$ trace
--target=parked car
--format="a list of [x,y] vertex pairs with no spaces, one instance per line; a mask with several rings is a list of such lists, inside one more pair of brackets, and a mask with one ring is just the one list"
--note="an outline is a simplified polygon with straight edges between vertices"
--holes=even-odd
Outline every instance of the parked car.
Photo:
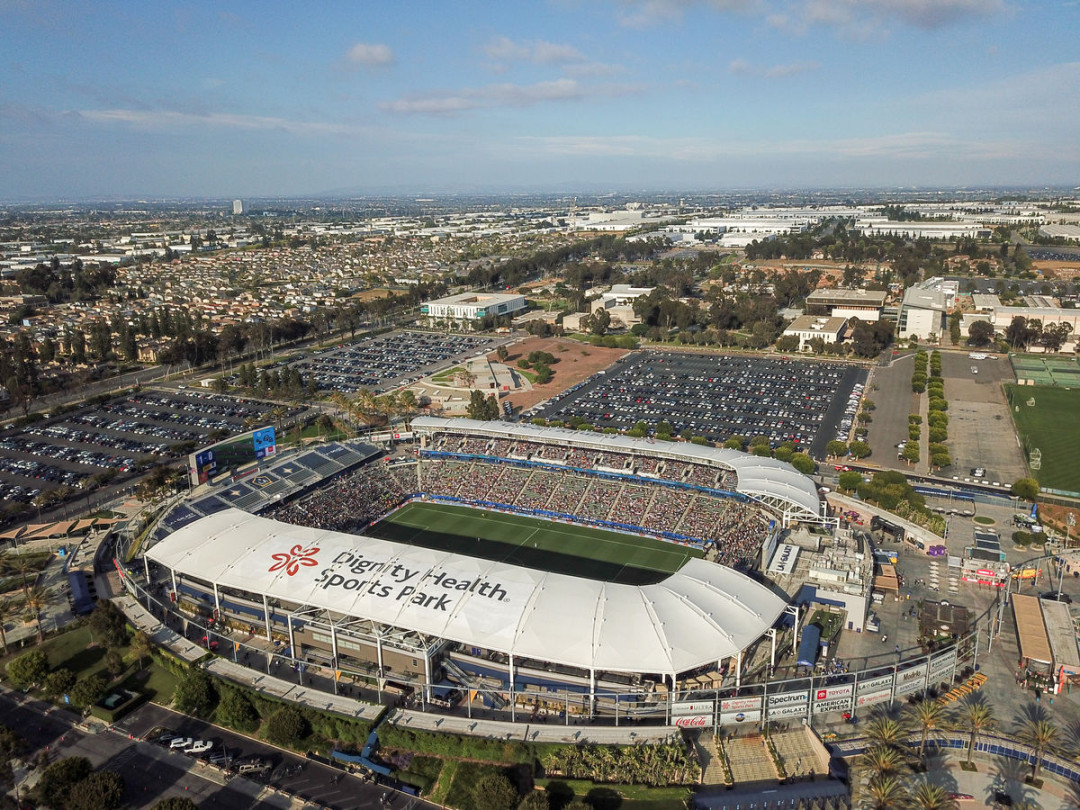
[[212,742],[204,740],[198,740],[191,745],[185,752],[192,755],[198,755],[209,751],[213,746]]
[[173,739],[170,743],[169,748],[175,750],[185,750],[191,747],[194,743],[193,738],[180,736]]

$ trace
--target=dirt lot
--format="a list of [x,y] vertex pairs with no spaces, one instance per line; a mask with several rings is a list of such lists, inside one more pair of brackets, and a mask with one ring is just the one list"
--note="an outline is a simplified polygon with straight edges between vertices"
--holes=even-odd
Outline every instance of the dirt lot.
[[[515,393],[512,398],[514,407],[525,410],[579,383],[599,371],[607,368],[619,358],[629,354],[627,350],[598,347],[567,339],[531,337],[520,343],[508,346],[509,354],[505,364],[516,367],[517,361],[535,351],[550,352],[557,360],[551,367],[554,374],[551,382],[541,386],[535,386],[531,392]],[[488,359],[498,362],[497,354],[491,353]]]

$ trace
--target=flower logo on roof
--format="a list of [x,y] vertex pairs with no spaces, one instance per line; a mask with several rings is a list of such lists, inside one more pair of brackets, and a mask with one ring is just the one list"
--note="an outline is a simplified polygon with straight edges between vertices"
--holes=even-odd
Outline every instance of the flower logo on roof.
[[316,547],[303,548],[300,544],[296,544],[286,553],[276,553],[271,556],[276,562],[268,570],[272,572],[284,570],[288,576],[293,576],[299,571],[301,566],[311,567],[318,564],[314,556],[320,549]]

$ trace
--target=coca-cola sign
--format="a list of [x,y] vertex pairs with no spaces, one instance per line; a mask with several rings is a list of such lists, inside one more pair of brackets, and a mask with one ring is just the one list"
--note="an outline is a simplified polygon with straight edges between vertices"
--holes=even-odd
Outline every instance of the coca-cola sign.
[[674,724],[680,728],[703,728],[712,726],[712,720],[711,716],[705,715],[694,715],[690,716],[682,716],[674,718]]

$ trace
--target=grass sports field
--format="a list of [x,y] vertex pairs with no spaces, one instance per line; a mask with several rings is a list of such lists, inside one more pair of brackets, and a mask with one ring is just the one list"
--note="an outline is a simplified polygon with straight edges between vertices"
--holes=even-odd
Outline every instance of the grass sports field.
[[[1075,492],[1080,491],[1080,391],[1058,387],[1008,385],[1006,390],[1016,427],[1026,454],[1038,447],[1042,456],[1041,469],[1031,471],[1042,487]],[[1026,404],[1033,399],[1034,407]]]
[[548,571],[625,584],[642,585],[659,581],[680,568],[689,558],[702,556],[698,550],[650,538],[447,504],[412,502],[369,529],[366,534],[380,538]]

